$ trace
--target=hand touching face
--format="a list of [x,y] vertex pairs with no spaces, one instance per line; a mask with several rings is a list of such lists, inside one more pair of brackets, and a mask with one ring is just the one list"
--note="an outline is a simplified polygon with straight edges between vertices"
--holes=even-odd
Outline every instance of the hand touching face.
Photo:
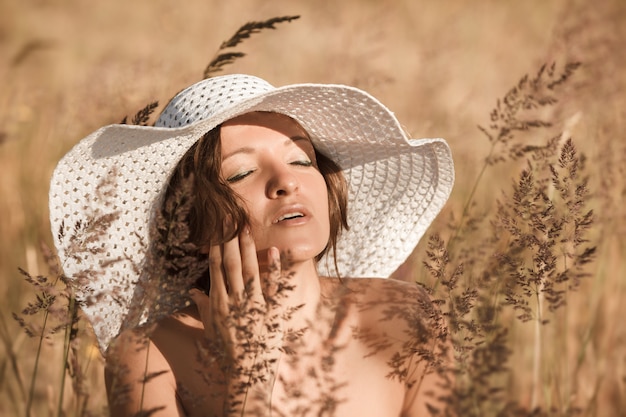
[[289,252],[291,261],[298,262],[311,260],[327,246],[330,231],[327,187],[323,177],[317,168],[313,147],[305,131],[292,118],[274,113],[256,112],[242,115],[223,124],[221,130],[221,142],[222,158],[221,175],[244,201],[250,220],[250,229],[258,252],[274,246],[283,252]]

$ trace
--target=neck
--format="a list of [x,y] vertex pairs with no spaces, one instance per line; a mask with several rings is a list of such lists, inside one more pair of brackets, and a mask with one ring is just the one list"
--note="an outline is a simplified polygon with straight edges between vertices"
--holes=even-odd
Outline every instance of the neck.
[[280,301],[283,306],[287,308],[296,308],[291,316],[291,320],[293,327],[306,325],[307,321],[314,320],[321,297],[321,289],[320,280],[314,260],[308,260],[304,262],[283,263],[281,281],[290,288],[284,291],[284,298]]

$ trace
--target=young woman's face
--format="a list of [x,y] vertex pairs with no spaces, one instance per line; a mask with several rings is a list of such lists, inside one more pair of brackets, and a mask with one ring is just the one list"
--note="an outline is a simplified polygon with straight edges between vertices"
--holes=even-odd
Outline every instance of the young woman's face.
[[330,230],[328,196],[325,180],[317,168],[313,147],[305,131],[293,120],[286,116],[274,113],[255,112],[246,114],[225,122],[221,129],[221,145],[222,155],[221,176],[244,201],[250,221],[251,232],[258,252],[276,246],[281,252],[288,251],[295,262],[312,259],[324,249],[328,243]]

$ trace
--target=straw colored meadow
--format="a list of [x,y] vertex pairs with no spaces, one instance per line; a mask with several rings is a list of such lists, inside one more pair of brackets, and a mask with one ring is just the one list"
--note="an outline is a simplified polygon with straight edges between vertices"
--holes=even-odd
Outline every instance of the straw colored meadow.
[[246,55],[223,67],[222,73],[251,73],[278,85],[302,82],[343,83],[366,89],[392,109],[413,137],[444,137],[451,144],[458,178],[449,202],[397,277],[419,282],[429,288],[448,324],[456,358],[448,414],[470,416],[626,416],[626,239],[625,177],[626,155],[626,2],[619,0],[514,0],[355,0],[333,1],[191,0],[83,1],[1,0],[0,15],[0,299],[0,416],[98,416],[107,414],[102,360],[85,321],[72,315],[73,304],[54,259],[47,210],[48,183],[56,161],[80,139],[103,125],[129,120],[150,102],[158,101],[157,113],[176,92],[199,79],[222,43],[247,22],[288,15],[301,18],[259,31],[232,50]]

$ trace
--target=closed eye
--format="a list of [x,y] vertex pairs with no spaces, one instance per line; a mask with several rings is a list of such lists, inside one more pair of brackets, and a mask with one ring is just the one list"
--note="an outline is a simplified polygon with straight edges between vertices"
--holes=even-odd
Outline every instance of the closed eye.
[[248,170],[250,171],[246,171],[239,173],[236,174],[227,178],[226,181],[229,183],[234,183],[239,181],[245,178],[253,172],[253,170]]
[[305,167],[309,167],[313,166],[313,165],[312,161],[308,160],[299,160],[301,161],[297,161],[291,162],[291,165],[301,166]]
[[[235,183],[245,178],[254,172],[254,170],[249,170],[245,171],[232,175],[225,180],[229,183]],[[308,160],[300,160],[294,161],[290,163],[292,165],[305,167],[309,167],[313,166],[313,162],[307,159]]]

